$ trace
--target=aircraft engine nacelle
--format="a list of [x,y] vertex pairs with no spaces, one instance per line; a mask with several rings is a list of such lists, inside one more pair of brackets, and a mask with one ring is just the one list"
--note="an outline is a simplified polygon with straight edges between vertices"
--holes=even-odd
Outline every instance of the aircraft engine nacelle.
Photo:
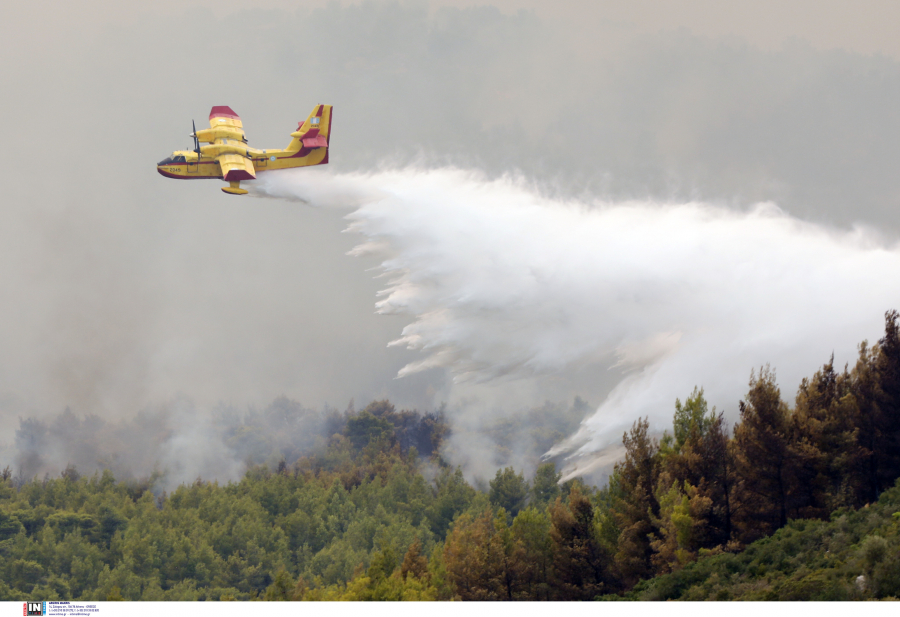
[[224,154],[238,154],[245,157],[249,157],[250,155],[249,148],[245,145],[232,142],[225,144],[216,144],[202,147],[201,151],[204,156],[208,156],[214,158]]
[[205,143],[212,143],[217,139],[231,139],[240,141],[244,141],[244,135],[242,131],[238,129],[226,126],[207,129],[201,129],[196,132],[196,136],[199,141]]

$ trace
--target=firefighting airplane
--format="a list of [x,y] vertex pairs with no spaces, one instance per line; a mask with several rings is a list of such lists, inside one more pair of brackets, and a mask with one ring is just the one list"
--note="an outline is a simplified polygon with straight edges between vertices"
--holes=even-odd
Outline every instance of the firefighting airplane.
[[[327,164],[332,114],[332,105],[317,105],[304,123],[298,123],[298,129],[291,134],[292,140],[285,149],[273,150],[259,150],[248,146],[239,116],[228,106],[213,106],[209,116],[211,128],[197,131],[194,123],[193,139],[195,147],[193,151],[176,151],[157,165],[158,172],[165,177],[180,179],[224,179],[230,186],[221,188],[224,192],[236,195],[247,194],[248,190],[240,188],[240,180],[254,180],[259,172],[306,166]],[[211,144],[201,147],[200,142]]]

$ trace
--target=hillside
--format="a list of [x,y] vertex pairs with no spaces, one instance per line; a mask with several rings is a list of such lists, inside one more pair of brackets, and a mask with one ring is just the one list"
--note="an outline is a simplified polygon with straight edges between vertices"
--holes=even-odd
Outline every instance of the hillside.
[[[793,406],[785,402],[769,366],[753,372],[740,407],[740,422],[730,428],[697,387],[684,401],[676,400],[671,432],[652,440],[647,419],[638,419],[623,437],[625,454],[604,488],[590,487],[577,480],[563,483],[552,462],[538,465],[530,477],[510,466],[499,469],[491,480],[471,483],[442,457],[452,428],[442,414],[395,409],[388,401],[375,401],[363,410],[317,416],[284,401],[262,414],[223,425],[231,448],[247,456],[248,468],[241,479],[223,484],[199,479],[165,492],[159,475],[118,481],[108,469],[85,477],[71,464],[58,478],[0,474],[0,598],[175,600],[203,599],[326,600],[862,599],[900,596],[900,314],[887,312],[885,336],[874,345],[861,344],[857,364],[838,373],[831,360],[799,386]],[[549,405],[516,422],[496,425],[490,430],[500,462],[511,455],[513,444],[525,441],[531,450],[549,445],[584,409],[578,400],[566,414]],[[29,444],[45,430],[32,422],[19,431]],[[304,448],[285,427],[307,436]]]
[[604,599],[652,600],[782,600],[835,600],[898,599],[900,595],[900,482],[893,488],[884,492],[876,503],[854,511],[839,510],[833,513],[829,521],[795,520],[769,537],[754,542],[738,553],[707,554],[679,571],[643,581],[623,597],[604,595]]

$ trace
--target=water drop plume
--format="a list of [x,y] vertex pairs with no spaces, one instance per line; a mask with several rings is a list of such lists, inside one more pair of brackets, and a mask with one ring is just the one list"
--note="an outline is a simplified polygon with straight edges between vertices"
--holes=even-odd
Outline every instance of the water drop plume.
[[900,250],[863,226],[843,231],[795,219],[768,202],[743,211],[701,202],[562,200],[546,196],[519,177],[488,178],[459,169],[401,170],[364,174],[301,173],[267,176],[253,188],[257,195],[302,200],[311,204],[349,206],[349,229],[364,238],[352,253],[375,252],[384,256],[380,267],[387,280],[375,305],[378,313],[407,315],[409,323],[392,343],[420,351],[419,359],[400,370],[400,376],[439,366],[451,372],[455,382],[506,382],[514,389],[519,380],[546,374],[564,374],[588,363],[604,363],[625,375],[581,429],[550,454],[595,452],[616,442],[637,417],[648,416],[659,430],[670,422],[676,396],[683,398],[698,384],[705,388],[708,400],[733,417],[752,368],[771,362],[789,398],[791,389],[835,353],[836,363],[853,361],[859,341],[879,338],[885,310],[900,306]]

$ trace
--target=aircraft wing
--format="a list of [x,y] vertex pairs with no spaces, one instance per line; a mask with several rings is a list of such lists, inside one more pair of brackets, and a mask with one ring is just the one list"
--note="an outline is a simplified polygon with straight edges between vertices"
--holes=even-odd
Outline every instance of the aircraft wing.
[[226,127],[238,132],[243,136],[243,131],[242,122],[238,115],[228,106],[213,106],[209,115],[210,127],[213,129]]
[[250,159],[238,154],[222,154],[215,159],[220,165],[224,181],[252,180],[256,178],[255,173],[255,169]]

